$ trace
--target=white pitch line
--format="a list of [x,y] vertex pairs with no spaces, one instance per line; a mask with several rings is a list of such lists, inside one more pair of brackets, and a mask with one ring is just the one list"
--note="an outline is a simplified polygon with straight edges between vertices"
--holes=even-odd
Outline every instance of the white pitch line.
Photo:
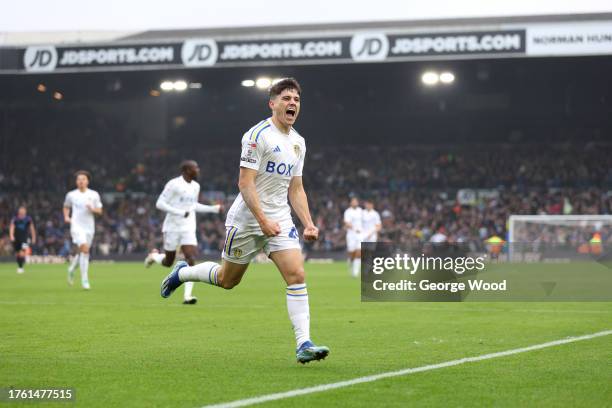
[[327,391],[363,383],[373,382],[382,379],[407,375],[427,371],[469,363],[517,354],[575,342],[610,335],[612,334],[612,329],[581,336],[567,338],[520,348],[471,357],[418,367],[399,370],[332,383],[278,393],[264,395],[256,397],[223,403],[204,406],[203,408],[233,408],[247,406],[309,394]]

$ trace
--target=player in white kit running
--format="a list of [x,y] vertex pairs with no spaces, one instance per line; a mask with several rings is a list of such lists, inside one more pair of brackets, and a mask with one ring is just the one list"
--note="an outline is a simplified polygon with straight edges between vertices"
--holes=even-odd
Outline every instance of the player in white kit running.
[[306,149],[304,139],[292,128],[300,111],[301,88],[295,79],[286,78],[273,85],[269,93],[269,106],[272,111],[272,117],[262,121],[245,133],[242,139],[242,152],[240,158],[239,188],[240,192],[227,214],[226,223],[227,234],[222,256],[223,263],[206,262],[190,267],[180,261],[162,283],[161,292],[163,298],[169,297],[183,282],[198,281],[229,289],[239,284],[251,261],[262,249],[275,264],[286,282],[286,300],[289,317],[293,327],[297,346],[296,357],[298,362],[304,363],[325,358],[329,352],[328,347],[314,345],[310,338],[310,318],[307,287],[305,281],[304,263],[297,230],[292,221],[291,206],[304,226],[303,236],[305,240],[317,240],[318,228],[314,225],[309,210],[307,198],[302,182],[302,174]]
[[345,210],[343,219],[346,232],[346,238],[347,250],[349,261],[349,268],[350,272],[353,277],[359,277],[361,266],[361,243],[363,239],[363,209],[359,206],[359,202],[358,198],[354,197],[350,201],[350,207]]
[[382,227],[381,218],[378,212],[374,208],[373,201],[369,200],[365,200],[365,208],[362,212],[363,242],[377,242],[378,234]]
[[88,188],[91,177],[90,172],[81,170],[75,173],[76,183],[76,189],[68,192],[65,198],[63,209],[64,221],[66,224],[70,224],[70,230],[72,241],[78,248],[78,252],[68,269],[68,281],[71,286],[74,280],[74,271],[78,264],[81,274],[81,284],[84,289],[89,290],[90,284],[88,276],[89,260],[90,256],[89,254],[95,231],[95,222],[94,215],[102,215],[102,206],[100,195],[95,191]]
[[[195,263],[197,252],[196,221],[195,213],[218,213],[222,210],[220,205],[204,205],[199,203],[200,185],[196,180],[201,172],[196,161],[186,160],[180,164],[181,175],[168,181],[156,203],[157,208],[166,213],[162,229],[164,240],[164,253],[155,250],[148,254],[145,260],[145,266],[150,267],[154,262],[170,268],[173,264],[176,256],[176,251],[179,246],[186,262],[192,267]],[[197,298],[192,295],[194,282],[186,282],[184,292],[184,304],[196,304]]]

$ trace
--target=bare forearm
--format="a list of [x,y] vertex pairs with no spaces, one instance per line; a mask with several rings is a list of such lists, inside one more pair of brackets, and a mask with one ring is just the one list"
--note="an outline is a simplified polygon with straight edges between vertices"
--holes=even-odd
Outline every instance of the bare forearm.
[[256,189],[256,188],[254,183],[246,183],[239,186],[240,191],[243,198],[248,207],[258,222],[258,223],[262,224],[264,220],[266,220],[265,214],[263,212]]
[[9,230],[9,237],[10,241],[14,241],[14,226],[15,225],[11,224]]
[[307,196],[303,188],[300,188],[290,192],[289,199],[292,207],[298,217],[304,226],[310,226],[314,225],[311,216],[308,203]]
[[70,219],[70,209],[67,207],[63,207],[63,213],[65,221]]

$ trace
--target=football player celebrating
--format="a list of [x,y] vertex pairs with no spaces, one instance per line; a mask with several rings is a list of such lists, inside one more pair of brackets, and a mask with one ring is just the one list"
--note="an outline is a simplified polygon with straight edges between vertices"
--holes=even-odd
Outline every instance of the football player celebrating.
[[288,313],[294,332],[297,346],[296,355],[297,361],[301,363],[324,359],[330,351],[327,347],[317,346],[311,341],[309,305],[303,258],[298,233],[291,216],[291,206],[304,226],[303,236],[304,240],[317,240],[319,232],[311,217],[306,194],[302,182],[302,174],[306,150],[304,138],[297,133],[293,126],[300,112],[301,100],[301,87],[295,79],[286,78],[273,85],[269,92],[269,105],[273,117],[261,121],[243,135],[238,187],[240,192],[227,214],[226,223],[226,239],[222,254],[223,260],[222,265],[212,262],[206,262],[190,267],[184,262],[177,263],[172,271],[162,282],[161,295],[168,298],[183,282],[198,281],[229,289],[239,284],[250,263],[259,251],[263,250],[275,264],[286,283],[286,298]]

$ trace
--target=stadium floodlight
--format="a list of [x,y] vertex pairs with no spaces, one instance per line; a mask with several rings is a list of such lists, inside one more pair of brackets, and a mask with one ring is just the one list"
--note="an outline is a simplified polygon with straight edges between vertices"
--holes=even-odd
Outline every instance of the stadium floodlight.
[[202,87],[202,83],[196,82],[192,82],[191,84],[190,82],[188,87],[191,89],[201,89]]
[[178,80],[173,82],[171,81],[165,81],[161,82],[160,87],[161,90],[167,92],[173,91],[177,91],[181,92],[186,90],[188,88],[201,88],[201,83],[195,83],[195,86],[190,86],[194,84],[189,84],[184,80]]
[[160,89],[164,91],[170,91],[174,90],[174,83],[170,81],[163,81],[160,85]]
[[180,80],[173,83],[174,90],[181,92],[184,91],[188,88],[188,86],[187,82],[183,80]]
[[250,79],[246,79],[241,82],[241,85],[244,87],[252,87],[256,84],[254,80]]
[[262,78],[258,78],[256,82],[256,86],[260,89],[265,89],[269,88],[272,82],[270,78],[264,77],[260,77]]
[[438,74],[432,71],[428,71],[422,74],[421,78],[422,82],[427,86],[431,86],[435,85],[439,82],[440,78]]
[[443,72],[439,75],[439,79],[441,83],[448,84],[453,83],[455,79],[455,75],[451,72]]

